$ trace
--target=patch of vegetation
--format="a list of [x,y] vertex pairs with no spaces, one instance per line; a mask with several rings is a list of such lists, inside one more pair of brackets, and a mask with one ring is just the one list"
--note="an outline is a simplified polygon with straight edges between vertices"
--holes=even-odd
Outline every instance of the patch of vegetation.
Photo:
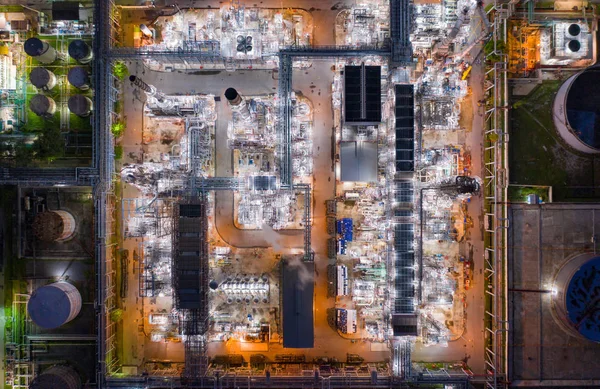
[[117,138],[121,136],[122,136],[125,131],[126,127],[124,122],[122,122],[118,121],[118,122],[113,123],[111,127],[111,131],[114,137]]
[[113,64],[113,75],[116,77],[120,80],[124,80],[130,74],[128,69],[125,63],[121,61],[118,61]]
[[573,200],[578,196],[570,187],[594,187],[594,177],[593,173],[594,162],[593,157],[581,154],[564,144],[554,126],[552,114],[552,107],[555,96],[562,82],[558,81],[545,81],[527,96],[513,103],[510,118],[510,140],[509,155],[510,177],[511,184],[532,185],[545,185],[553,187],[553,201],[566,201]]
[[536,194],[546,203],[549,199],[549,188],[547,187],[518,186],[513,185],[508,185],[508,197],[509,201],[514,202],[525,202],[528,195],[532,194]]
[[501,40],[496,41],[496,54],[492,54],[494,51],[494,40],[489,40],[484,47],[484,54],[489,62],[493,63],[498,62],[502,59],[499,54],[506,53],[506,43]]
[[117,160],[121,160],[123,156],[123,147],[120,145],[116,145],[114,148],[114,159]]

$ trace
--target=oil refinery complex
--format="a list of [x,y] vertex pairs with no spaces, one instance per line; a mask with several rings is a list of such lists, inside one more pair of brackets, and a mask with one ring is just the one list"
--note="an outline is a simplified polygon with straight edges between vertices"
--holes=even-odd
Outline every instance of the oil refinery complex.
[[[510,96],[529,93],[536,84],[557,78],[566,81],[545,108],[553,113],[549,124],[540,117],[538,123],[556,127],[556,138],[582,153],[596,154],[595,95],[584,88],[596,79],[596,16],[584,5],[536,14],[535,2],[455,0],[373,0],[326,2],[317,10],[309,2],[142,2],[100,0],[54,2],[38,10],[27,5],[0,6],[0,180],[3,195],[0,211],[4,314],[2,365],[6,388],[302,388],[517,387],[542,381],[541,387],[597,385],[600,377],[571,370],[548,375],[549,362],[541,356],[544,340],[532,340],[539,322],[551,320],[559,337],[572,337],[591,359],[599,338],[596,286],[600,282],[594,232],[583,247],[541,266],[538,280],[527,278],[539,259],[528,247],[536,239],[534,211],[547,232],[557,227],[544,215],[572,208],[552,208],[552,197],[522,190],[528,202],[523,204],[509,196],[509,112],[520,108]],[[521,316],[529,313],[531,292],[543,297],[530,324]]]

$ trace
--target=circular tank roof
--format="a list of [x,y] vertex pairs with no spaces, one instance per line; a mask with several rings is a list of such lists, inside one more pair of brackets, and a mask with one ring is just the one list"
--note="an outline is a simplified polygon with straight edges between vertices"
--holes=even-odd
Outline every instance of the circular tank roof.
[[581,27],[577,24],[571,24],[568,28],[568,33],[572,36],[578,36],[581,31]]
[[59,327],[65,323],[71,314],[71,302],[66,292],[56,287],[48,285],[35,290],[32,294],[27,305],[28,313],[34,323],[43,328],[50,329]]
[[227,88],[225,92],[225,96],[229,101],[233,100],[238,96],[238,92],[233,88]]
[[89,75],[87,70],[82,67],[75,67],[70,69],[67,76],[68,80],[70,84],[76,87],[80,87],[89,83]]
[[77,115],[86,115],[90,113],[91,107],[88,98],[82,95],[78,94],[70,97],[68,101],[68,107],[71,112]]
[[583,336],[591,341],[600,342],[600,302],[600,257],[594,257],[582,265],[574,274],[569,282],[565,296],[566,300],[567,315],[576,330]]
[[38,94],[31,98],[29,105],[30,109],[35,113],[39,115],[42,115],[46,113],[50,110],[51,103],[49,98],[44,95]]
[[60,215],[54,212],[41,212],[36,215],[33,222],[33,231],[37,238],[46,242],[51,242],[59,239],[65,229],[64,220]]
[[78,39],[72,41],[69,45],[68,50],[69,56],[76,60],[80,60],[86,58],[90,54],[91,48],[82,40]]
[[568,43],[568,48],[573,52],[578,52],[581,48],[581,43],[577,40],[570,40]]
[[600,84],[600,67],[593,67],[585,70],[576,77],[570,87],[566,98],[565,111],[567,120],[575,135],[583,142],[589,146],[596,149],[600,149],[600,88],[596,87]]
[[44,43],[39,39],[34,37],[26,40],[24,46],[25,51],[28,55],[33,56],[38,56],[44,53]]
[[31,72],[29,77],[32,84],[38,88],[41,88],[46,86],[49,82],[51,77],[50,78],[50,74],[45,68],[39,67],[35,67]]

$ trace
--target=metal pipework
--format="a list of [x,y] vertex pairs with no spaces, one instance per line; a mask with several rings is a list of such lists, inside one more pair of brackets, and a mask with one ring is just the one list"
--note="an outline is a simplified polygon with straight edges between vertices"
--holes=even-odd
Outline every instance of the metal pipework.
[[231,107],[232,111],[236,112],[239,114],[243,121],[248,122],[252,120],[251,114],[247,105],[244,98],[238,93],[236,89],[229,87],[225,92],[225,97],[227,98],[229,106]]
[[129,79],[134,85],[145,92],[147,96],[156,99],[159,104],[158,105],[162,108],[167,109],[171,108],[174,104],[173,100],[166,97],[163,93],[158,91],[155,87],[146,83],[140,78],[134,75],[130,75]]

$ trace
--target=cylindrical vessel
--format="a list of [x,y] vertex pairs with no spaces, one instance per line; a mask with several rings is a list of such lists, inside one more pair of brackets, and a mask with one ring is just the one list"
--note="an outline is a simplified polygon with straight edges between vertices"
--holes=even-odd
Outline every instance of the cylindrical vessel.
[[78,94],[70,97],[68,101],[68,107],[70,111],[74,114],[78,116],[83,117],[89,116],[92,111],[93,103],[88,97]]
[[59,388],[64,389],[81,389],[81,380],[79,375],[72,367],[58,365],[57,366],[53,366],[45,370],[33,380],[28,389],[55,389]]
[[36,88],[41,89],[47,91],[52,89],[56,84],[56,77],[54,73],[42,67],[37,67],[32,70],[29,76],[30,81]]
[[247,122],[251,120],[251,115],[248,107],[246,103],[239,93],[233,88],[228,88],[225,92],[225,96],[227,99],[230,106],[233,111],[238,113],[242,119]]
[[600,326],[597,319],[600,315],[600,308],[598,304],[598,290],[600,290],[600,258],[591,253],[577,255],[564,264],[555,276],[552,288],[552,313],[559,326],[568,333],[575,337],[600,343]]
[[571,52],[576,52],[580,51],[581,47],[581,43],[577,40],[573,39],[574,40],[569,40],[567,44],[567,50]]
[[35,114],[42,117],[46,117],[51,116],[55,113],[56,109],[56,105],[54,101],[51,97],[45,96],[46,95],[37,94],[30,100],[29,107]]
[[90,88],[90,79],[89,74],[85,68],[81,67],[75,67],[70,69],[67,76],[69,83],[75,87],[82,90],[86,90]]
[[93,54],[91,47],[87,43],[80,39],[77,39],[70,42],[68,49],[69,56],[78,62],[82,64],[87,64],[92,60]]
[[55,49],[46,42],[34,37],[26,40],[24,45],[24,49],[27,54],[42,63],[47,64],[51,64],[57,59],[58,55]]
[[65,282],[58,282],[35,289],[28,302],[27,309],[30,317],[33,322],[40,327],[47,329],[57,328],[71,321],[79,314],[82,305],[81,296],[76,287],[69,283]]
[[61,210],[38,213],[36,216],[33,223],[33,227],[34,233],[38,239],[46,242],[63,241],[67,240],[74,235],[76,224],[73,216],[68,211]]

